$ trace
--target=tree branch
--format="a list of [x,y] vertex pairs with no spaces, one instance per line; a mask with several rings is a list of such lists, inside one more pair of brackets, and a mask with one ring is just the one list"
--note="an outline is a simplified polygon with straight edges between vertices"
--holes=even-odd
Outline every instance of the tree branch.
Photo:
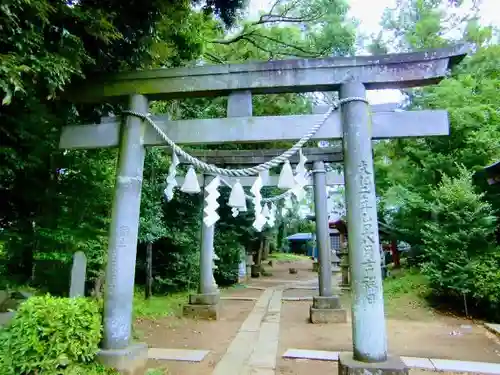
[[301,47],[295,45],[289,44],[279,39],[270,36],[259,34],[255,34],[254,37],[260,37],[268,40],[278,44],[287,48],[289,48],[298,51],[307,55],[308,56],[301,56],[304,57],[317,57],[321,56],[323,51],[319,52],[311,51]]
[[226,64],[226,62],[217,56],[209,52],[205,51],[204,54],[212,61],[221,64]]
[[217,39],[209,41],[211,43],[227,45],[237,42],[253,34],[257,31],[256,26],[267,24],[280,23],[301,23],[317,21],[327,13],[325,12],[317,12],[316,14],[293,17],[294,16],[288,16],[289,12],[298,4],[298,0],[296,0],[276,14],[274,13],[275,9],[282,0],[276,0],[271,7],[269,12],[261,15],[257,21],[247,24],[240,33],[233,37],[228,39]]
[[255,41],[249,38],[244,38],[244,40],[245,40],[254,46],[258,49],[264,52],[269,53],[271,57],[269,60],[272,60],[275,54],[278,54],[286,56],[290,56],[294,57],[297,55],[296,54],[285,52],[278,52],[267,49],[260,45]]
[[251,35],[255,33],[257,30],[251,30],[247,32],[242,32],[239,34],[229,39],[218,39],[209,41],[210,43],[228,45],[239,41],[246,38],[246,37]]

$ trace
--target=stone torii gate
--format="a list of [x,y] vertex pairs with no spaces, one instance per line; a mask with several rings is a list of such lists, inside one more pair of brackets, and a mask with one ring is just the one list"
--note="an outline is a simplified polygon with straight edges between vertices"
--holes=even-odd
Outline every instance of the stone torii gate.
[[[212,319],[218,319],[218,307],[219,297],[218,292],[212,282],[212,254],[214,250],[214,225],[208,227],[202,223],[202,227],[200,263],[200,277],[199,294],[191,295],[189,299],[189,304],[184,306],[184,315]],[[345,321],[346,317],[345,310],[340,309],[340,304],[338,296],[332,294],[330,250],[327,219],[324,219],[325,225],[316,225],[316,235],[320,264],[326,265],[320,268],[319,277],[319,296],[314,299],[313,307],[311,307],[311,321],[315,323],[326,323],[332,321],[331,314],[341,315],[341,321]],[[314,186],[315,210],[316,214],[322,217],[327,217],[327,186],[344,184],[343,176],[334,171],[326,172],[324,163],[338,162],[342,160],[341,148],[306,148],[301,150],[307,158],[307,164],[313,164],[312,177],[308,179],[306,186]],[[191,151],[190,154],[207,163],[232,168],[239,168],[261,164],[270,160],[275,156],[283,154],[286,150],[224,150],[219,151],[213,150]],[[263,180],[263,186],[278,186],[278,175],[267,175]],[[237,178],[243,186],[250,187],[254,183],[255,177],[241,177]],[[205,175],[198,175],[199,186],[204,186],[210,182],[212,177]],[[289,159],[292,165],[299,162],[298,154]],[[226,181],[233,185],[236,178],[225,177]],[[184,179],[181,177],[176,179],[180,186]],[[326,304],[325,300],[335,300],[335,303]],[[336,306],[335,311],[331,311],[331,306]],[[332,320],[339,321],[338,317]]]
[[[129,96],[129,110],[143,114],[148,113],[148,99],[225,96],[234,93],[248,92],[256,94],[323,91],[339,91],[341,98],[365,98],[367,89],[404,88],[435,84],[445,76],[449,68],[463,59],[468,48],[462,46],[444,49],[392,55],[274,61],[269,62],[140,71],[94,77],[79,85],[69,94],[68,99],[83,102],[96,102]],[[312,139],[343,139],[351,273],[353,297],[352,310],[353,352],[339,355],[339,374],[376,373],[406,374],[407,370],[400,359],[388,356],[382,285],[378,245],[378,230],[371,139],[447,135],[449,130],[446,111],[420,111],[370,115],[367,104],[359,100],[346,103],[325,122]],[[137,240],[145,147],[164,144],[163,138],[142,118],[129,114],[123,124],[116,118],[104,118],[101,123],[82,126],[68,126],[62,130],[60,148],[79,148],[120,147],[109,240],[104,317],[104,338],[99,356],[103,363],[129,374],[146,363],[147,345],[131,343],[131,324]],[[176,144],[208,144],[294,140],[301,138],[321,115],[251,117],[239,115],[233,118],[169,121],[167,117],[151,118]]]
[[[343,162],[342,147],[330,147],[328,148],[303,148],[302,152],[307,157],[309,165],[313,164],[313,179],[309,179],[308,185],[314,186],[315,216],[323,219],[316,226],[316,235],[319,252],[319,270],[318,274],[319,290],[319,296],[314,297],[310,312],[310,322],[315,323],[346,322],[346,311],[341,307],[336,288],[332,290],[330,249],[328,229],[328,220],[326,186],[339,185],[344,185],[344,177],[333,172],[327,173],[326,179],[321,175],[325,173],[324,163]],[[188,304],[184,306],[183,315],[209,319],[218,319],[219,311],[219,293],[212,281],[213,270],[212,257],[214,250],[214,225],[208,227],[202,223],[200,258],[200,280],[197,294],[190,295]],[[206,163],[231,168],[240,168],[262,164],[285,152],[285,149],[257,150],[191,150],[190,154]],[[250,92],[229,94],[227,111],[228,115],[234,116],[238,114],[252,116],[252,97]],[[397,107],[397,103],[387,103],[372,106],[372,113],[382,113],[393,112]],[[277,186],[279,176],[268,176],[264,180],[264,186]],[[207,175],[198,175],[198,182],[200,186],[206,186],[214,177]],[[324,114],[328,111],[328,106],[316,106],[312,109],[314,114]],[[243,186],[251,187],[254,177],[244,177],[239,179]],[[297,153],[289,160],[292,165],[300,162]],[[178,176],[177,181],[179,186],[183,184],[184,179]],[[181,164],[190,164],[181,157]],[[232,186],[235,179],[226,177],[226,181],[232,181]]]

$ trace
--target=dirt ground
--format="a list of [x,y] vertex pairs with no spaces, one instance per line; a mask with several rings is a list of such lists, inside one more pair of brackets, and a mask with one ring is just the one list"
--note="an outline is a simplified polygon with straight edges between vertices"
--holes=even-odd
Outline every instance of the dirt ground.
[[[437,314],[421,306],[410,303],[388,314],[387,325],[389,352],[394,355],[491,362],[500,363],[500,342],[478,324],[462,319]],[[222,299],[221,304],[221,319],[217,321],[196,321],[172,317],[163,318],[155,321],[150,320],[139,322],[136,326],[142,332],[143,338],[150,346],[159,348],[196,349],[210,350],[210,354],[200,363],[150,361],[149,368],[168,368],[168,375],[210,375],[215,365],[221,358],[243,322],[253,307],[256,301],[234,300]],[[311,301],[282,301],[279,345],[277,355],[276,375],[308,375],[312,373],[337,374],[337,362],[302,360],[286,360],[281,357],[286,350],[291,348],[302,349],[336,351],[352,351],[351,327],[349,320],[346,324],[313,325],[308,322]],[[274,263],[274,267],[265,267],[273,275],[251,280],[249,284],[263,288],[286,284],[283,297],[303,297],[316,295],[317,291],[308,289],[287,289],[294,286],[303,287],[311,287],[317,277],[317,273],[312,272],[312,260],[290,263]],[[221,291],[221,297],[233,296],[237,297],[258,298],[263,291],[258,289],[241,287],[235,287]],[[348,293],[344,293],[341,298],[343,305],[348,311],[348,318],[350,321],[350,298]],[[411,375],[428,375],[436,372],[419,370],[410,370]],[[290,274],[287,270],[291,267],[298,268],[298,274]],[[448,375],[453,373],[440,373]]]
[[[463,320],[451,318],[442,318],[432,322],[418,322],[407,320],[387,319],[388,344],[390,353],[405,356],[461,360],[468,361],[500,362],[500,346],[493,340],[489,336],[484,328]],[[308,322],[310,302],[304,301],[283,302],[280,326],[280,354],[290,348],[335,351],[352,351],[352,343],[351,326],[349,322],[344,324],[313,325]]]
[[[312,260],[304,260],[302,261],[297,261],[293,262],[289,261],[273,261],[273,267],[268,266],[266,262],[263,263],[266,271],[272,274],[272,276],[261,276],[251,281],[250,285],[264,287],[269,287],[287,284],[292,284],[298,282],[304,282],[316,279],[318,274],[312,271]],[[296,275],[289,272],[289,268],[295,268],[297,271]]]
[[[391,354],[404,356],[491,362],[500,363],[500,348],[499,341],[481,326],[467,320],[438,314],[415,304],[409,303],[389,312],[387,319],[388,349]],[[289,301],[283,302],[281,313],[279,346],[277,358],[277,375],[308,375],[313,372],[320,373],[337,374],[337,362],[302,360],[288,360],[280,357],[289,348],[334,351],[352,351],[352,337],[350,321],[350,297],[347,291],[341,297],[342,304],[348,311],[348,320],[347,324],[313,325],[308,322],[310,301]],[[284,292],[283,297],[303,297],[316,295],[316,290],[289,289]],[[413,369],[409,374],[418,375],[435,374],[435,372]],[[316,273],[309,272],[309,279],[315,278]],[[406,304],[404,298],[401,303]]]
[[196,363],[173,361],[161,361],[149,360],[148,368],[163,368],[168,369],[167,375],[207,375],[211,373],[215,365],[220,359],[236,334],[239,328],[254,306],[255,301],[247,301],[221,300],[220,320],[216,321],[193,320],[174,317],[161,318],[155,321],[145,320],[136,323],[136,328],[141,332],[143,340],[151,347],[160,348],[210,350],[210,352],[202,362]]
[[227,297],[248,298],[259,298],[263,291],[263,289],[259,289],[240,287],[233,287],[235,288],[230,288],[221,290],[221,297]]

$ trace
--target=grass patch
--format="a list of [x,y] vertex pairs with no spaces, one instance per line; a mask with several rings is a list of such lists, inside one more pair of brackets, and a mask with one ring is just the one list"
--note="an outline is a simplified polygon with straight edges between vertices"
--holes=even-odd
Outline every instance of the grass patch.
[[144,291],[136,291],[134,294],[134,301],[133,310],[135,318],[150,318],[154,319],[169,316],[181,316],[182,306],[188,302],[189,294],[192,292],[183,292],[171,294],[163,296],[151,296],[149,300],[144,300]]
[[281,253],[277,252],[279,253],[273,253],[269,254],[269,260],[284,261],[298,261],[307,260],[311,257],[309,257],[305,255],[301,255],[290,253]]
[[145,375],[167,375],[169,373],[167,369],[161,369],[158,368],[154,369],[149,369],[147,370]]
[[391,318],[399,319],[422,320],[426,320],[434,316],[433,311],[425,299],[429,292],[427,280],[417,269],[398,269],[392,271],[390,276],[384,280],[384,298],[386,315]]

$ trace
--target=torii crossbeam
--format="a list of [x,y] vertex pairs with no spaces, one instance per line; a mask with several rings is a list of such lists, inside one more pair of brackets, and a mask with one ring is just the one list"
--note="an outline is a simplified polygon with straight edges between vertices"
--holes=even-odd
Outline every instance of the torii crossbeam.
[[[91,77],[69,90],[69,99],[82,102],[110,101],[122,97],[129,97],[129,110],[144,114],[148,112],[148,99],[229,96],[236,110],[228,109],[228,119],[169,121],[165,119],[157,119],[163,131],[179,144],[276,141],[300,138],[312,123],[314,115],[298,116],[252,117],[251,94],[324,91],[339,91],[341,98],[366,98],[366,89],[404,88],[434,84],[444,78],[448,70],[465,57],[468,46],[459,46],[451,48],[393,55],[275,61],[269,62],[152,70]],[[341,114],[332,116],[317,133],[317,139],[343,138],[343,143],[353,301],[352,306],[353,354],[341,354],[339,362],[339,374],[380,373],[391,366],[392,374],[408,373],[401,361],[394,359],[388,362],[386,333],[380,261],[372,150],[371,139],[376,138],[441,135],[448,134],[447,114],[442,111],[392,112],[370,116],[367,104],[359,100],[342,105]],[[146,122],[130,114],[122,125],[116,119],[106,120],[98,125],[64,128],[60,144],[64,148],[120,147],[109,240],[104,317],[104,337],[100,359],[118,369],[139,363],[138,358],[147,358],[145,345],[131,344],[131,326],[136,252],[145,146],[163,144]]]

